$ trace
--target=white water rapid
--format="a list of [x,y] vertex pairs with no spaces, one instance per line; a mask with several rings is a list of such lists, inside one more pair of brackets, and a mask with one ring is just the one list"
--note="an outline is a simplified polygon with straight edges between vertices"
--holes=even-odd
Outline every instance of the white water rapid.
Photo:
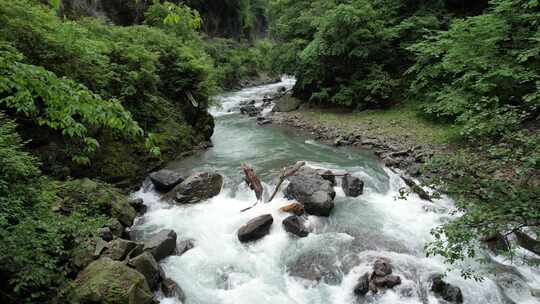
[[[216,118],[216,130],[213,139],[214,147],[201,154],[170,164],[169,168],[187,175],[193,171],[216,170],[226,178],[221,194],[207,201],[193,205],[178,205],[165,201],[148,185],[133,195],[144,199],[149,209],[133,228],[142,236],[154,233],[162,229],[174,229],[181,239],[193,239],[196,246],[181,256],[171,256],[162,262],[167,275],[178,283],[185,292],[187,304],[338,304],[369,303],[392,304],[426,304],[445,303],[430,292],[429,279],[433,274],[444,272],[447,268],[439,258],[425,258],[424,244],[431,239],[430,230],[450,218],[451,200],[443,199],[431,204],[411,194],[407,200],[396,199],[400,188],[405,187],[399,176],[384,168],[370,153],[346,148],[332,148],[315,142],[293,130],[272,127],[257,127],[253,119],[238,114],[239,104],[244,101],[259,100],[283,86],[292,87],[294,79],[285,78],[281,83],[250,88],[216,97],[221,106],[210,110]],[[255,196],[243,183],[240,163],[251,163],[264,184],[266,195],[272,190],[280,169],[299,160],[306,160],[309,166],[348,171],[366,181],[364,194],[357,198],[345,197],[340,187],[336,187],[335,207],[330,218],[309,217],[309,224],[313,231],[308,237],[299,239],[285,232],[281,223],[287,215],[277,210],[289,202],[281,195],[269,204],[260,204],[243,214],[239,211],[255,202]],[[538,303],[538,299],[531,296],[530,288],[540,288],[540,274],[538,270],[526,267],[504,267],[508,262],[498,257],[491,267],[502,269],[499,276],[490,275],[482,282],[461,279],[458,271],[450,271],[444,280],[462,289],[465,304]],[[361,299],[354,298],[353,289],[359,277],[371,268],[376,257],[388,257],[392,262],[395,274],[401,276],[402,284],[391,290]],[[270,213],[275,220],[268,235],[253,244],[241,244],[237,238],[237,229],[255,216]],[[309,268],[311,264],[323,273],[323,279],[319,284],[290,276],[291,269]],[[170,304],[177,303],[175,299],[161,299],[162,303]]]

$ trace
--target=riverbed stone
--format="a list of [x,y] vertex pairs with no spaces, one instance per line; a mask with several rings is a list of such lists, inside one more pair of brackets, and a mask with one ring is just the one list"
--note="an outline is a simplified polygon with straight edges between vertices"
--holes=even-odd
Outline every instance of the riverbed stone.
[[248,242],[255,241],[263,237],[268,234],[270,229],[273,222],[273,218],[270,214],[267,214],[256,217],[243,226],[238,230],[238,238],[242,243]]
[[147,207],[144,203],[144,200],[141,198],[135,198],[130,200],[129,199],[129,204],[134,208],[137,213],[138,214],[140,215],[145,213],[147,209]]
[[457,304],[463,303],[463,296],[461,290],[457,287],[447,283],[443,280],[441,275],[437,275],[432,277],[431,281],[432,283],[431,291],[437,295],[441,297],[446,301],[453,303],[459,303]]
[[329,216],[334,206],[333,200],[335,196],[335,192],[330,181],[323,179],[315,169],[304,167],[299,170],[292,176],[288,178],[289,184],[285,190],[285,194],[287,198],[296,200],[304,206],[306,213],[319,216]]
[[385,258],[378,258],[375,262],[373,268],[374,277],[375,276],[380,276],[380,277],[392,274],[392,267],[390,263],[390,260]]
[[152,254],[148,252],[145,252],[131,259],[130,258],[128,265],[132,267],[142,274],[143,274],[150,288],[154,291],[158,289],[160,281],[161,281],[160,270],[159,266]]
[[349,174],[347,174],[343,177],[342,182],[342,188],[346,196],[351,197],[356,197],[360,196],[363,192],[364,184],[363,180],[362,182],[358,177],[355,177]]
[[339,267],[338,257],[333,254],[317,252],[308,252],[299,256],[287,265],[287,271],[291,277],[292,276],[316,283],[323,282],[332,285],[338,285],[342,279],[342,273]]
[[369,272],[367,272],[359,278],[357,283],[354,288],[354,294],[358,296],[363,296],[367,294],[368,293],[370,289],[369,284],[370,284],[369,279]]
[[181,204],[188,204],[197,203],[215,196],[220,193],[223,183],[223,178],[220,174],[213,172],[199,172],[201,173],[196,173],[190,176],[172,190],[175,201]]
[[166,229],[159,232],[151,237],[151,238],[144,242],[143,250],[151,253],[158,262],[167,257],[176,253],[177,245],[176,247],[177,235],[173,230]]
[[132,269],[121,262],[106,258],[102,258],[93,262],[82,271],[73,282],[73,287],[70,292],[70,303],[78,304],[93,303],[99,303],[103,304],[110,303],[148,304],[153,303],[153,295],[144,276],[136,270]]
[[178,173],[174,171],[166,169],[161,170],[157,171],[150,174],[149,177],[155,188],[157,190],[161,192],[168,192],[184,180],[182,176]]
[[175,298],[179,300],[183,303],[186,299],[185,294],[179,285],[173,280],[169,278],[164,278],[161,284],[162,291],[165,296],[166,297],[171,298]]
[[181,255],[195,247],[194,241],[190,239],[186,239],[180,241],[177,246],[177,255]]
[[305,219],[304,221],[301,217],[294,215],[293,215],[284,219],[282,223],[284,227],[285,231],[286,231],[299,237],[304,237],[308,236],[309,232],[307,228],[305,226]]
[[107,249],[104,254],[108,257],[114,260],[122,261],[133,251],[138,251],[139,254],[142,250],[142,244],[128,240],[118,238],[108,243]]

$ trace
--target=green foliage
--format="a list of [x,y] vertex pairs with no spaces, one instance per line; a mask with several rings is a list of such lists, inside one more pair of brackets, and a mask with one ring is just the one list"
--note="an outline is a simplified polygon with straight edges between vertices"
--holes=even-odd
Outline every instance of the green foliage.
[[73,159],[79,163],[89,163],[88,155],[96,151],[99,146],[98,141],[89,134],[89,128],[107,128],[130,138],[141,136],[143,132],[132,118],[130,113],[125,110],[119,102],[103,100],[84,86],[70,80],[58,78],[55,74],[42,68],[22,63],[24,57],[8,46],[0,44],[0,97],[0,105],[28,118],[35,119],[38,125],[61,131],[63,135],[76,140],[82,144],[84,150],[73,155]]
[[145,13],[145,23],[149,25],[154,26],[173,31],[180,37],[186,39],[195,39],[198,37],[195,31],[197,31],[201,28],[202,20],[198,12],[182,4],[176,4],[169,2],[160,3],[160,1],[154,1],[154,3],[149,7]]
[[[286,1],[273,1],[271,34],[279,41],[274,56],[277,69],[296,76],[298,81],[294,91],[297,95],[313,102],[331,104],[355,108],[377,107],[386,106],[396,101],[402,86],[402,71],[410,60],[409,52],[403,47],[423,33],[441,26],[434,13],[430,16],[425,16],[425,8],[421,5],[408,4],[404,1],[367,1],[363,0],[345,1]],[[430,6],[437,9],[440,5],[436,2]],[[410,10],[414,13],[402,12],[406,9]]]
[[277,73],[272,72],[270,57],[270,53],[273,45],[271,41],[265,40],[259,40],[252,45],[244,42],[238,42],[231,39],[216,38],[204,41],[206,52],[212,57],[214,64],[214,71],[213,75],[217,84],[224,89],[232,89],[238,86],[243,79],[256,78],[264,74],[273,76]]
[[[166,152],[185,150],[208,137],[206,112],[210,93],[215,90],[211,75],[212,61],[205,53],[194,28],[185,29],[185,39],[177,32],[178,24],[169,29],[146,26],[118,27],[90,18],[77,21],[61,20],[49,8],[30,1],[0,1],[0,40],[14,49],[2,48],[1,108],[15,110],[7,113],[17,118],[28,117],[22,135],[40,147],[44,170],[57,176],[100,176],[104,179],[117,182],[126,179],[133,179],[144,170],[145,163],[154,160],[159,153],[164,158],[173,157]],[[182,6],[174,6],[172,14],[188,13],[196,17],[196,12]],[[125,170],[111,170],[112,158]],[[199,106],[194,108],[187,95],[194,96]],[[78,163],[91,161],[94,166],[85,168]],[[64,159],[64,155],[72,155],[75,162]],[[150,132],[159,141],[148,139]],[[36,110],[27,107],[32,105],[39,105]],[[147,139],[141,136],[141,128],[146,135]],[[178,132],[185,136],[179,139]],[[152,146],[158,142],[163,146]]]
[[2,295],[10,295],[5,301],[14,302],[13,297],[25,300],[18,302],[31,303],[45,302],[54,292],[54,288],[65,282],[69,267],[65,259],[69,259],[71,248],[97,232],[97,228],[104,224],[105,218],[101,212],[94,212],[93,198],[87,197],[86,209],[75,207],[69,216],[61,215],[52,211],[52,207],[59,199],[56,194],[56,185],[41,176],[36,159],[23,150],[21,139],[15,131],[15,123],[0,116],[0,180],[0,275],[3,281],[1,289]]
[[539,51],[540,43],[538,13],[540,13],[540,4],[529,1],[501,1],[493,1],[494,8],[487,13],[478,16],[454,20],[449,30],[438,33],[410,47],[417,56],[417,63],[408,71],[416,78],[410,89],[417,99],[426,101],[422,108],[426,114],[456,122],[463,127],[463,135],[470,138],[481,136],[495,136],[519,129],[522,122],[536,118],[540,109],[540,61]]

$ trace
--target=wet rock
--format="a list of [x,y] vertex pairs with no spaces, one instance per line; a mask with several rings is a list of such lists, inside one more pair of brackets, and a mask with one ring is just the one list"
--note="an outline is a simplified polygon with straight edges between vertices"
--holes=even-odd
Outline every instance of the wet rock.
[[357,177],[348,174],[343,177],[342,182],[342,188],[346,196],[352,197],[356,197],[360,196],[363,192],[364,184],[364,182],[362,181]]
[[130,268],[123,263],[106,258],[102,258],[93,262],[81,272],[77,276],[73,283],[73,287],[70,293],[69,298],[71,303],[118,303],[141,304],[148,304],[153,303],[153,295],[144,276],[136,270]]
[[340,283],[342,278],[341,270],[339,269],[337,257],[330,254],[310,252],[301,255],[293,262],[288,264],[287,271],[291,276],[301,278],[309,281],[318,282],[322,281],[328,284],[336,285]]
[[277,100],[276,100],[274,108],[271,110],[274,112],[290,112],[296,110],[300,107],[301,101],[298,99],[290,95],[286,95],[281,98]]
[[374,276],[378,276],[380,277],[384,276],[389,275],[392,273],[392,267],[389,260],[385,258],[378,258],[375,262],[373,268],[373,272]]
[[177,283],[173,280],[169,278],[164,278],[161,284],[162,291],[165,296],[166,297],[171,298],[175,298],[179,300],[183,303],[185,300],[185,295],[183,291]]
[[463,303],[463,298],[461,290],[457,287],[447,283],[443,281],[442,276],[438,275],[432,278],[432,284],[431,291],[445,300],[452,303]]
[[261,113],[262,109],[262,108],[257,107],[254,105],[248,104],[250,105],[241,106],[240,109],[240,113],[252,117],[258,116]]
[[318,174],[316,170],[309,168],[302,168],[294,175],[288,178],[289,180],[289,184],[285,190],[286,197],[290,199],[294,199],[303,204],[306,213],[321,216],[329,216],[334,206],[333,200],[335,196],[335,192],[330,182],[324,179]]
[[308,236],[309,232],[306,228],[305,225],[305,221],[301,218],[295,215],[288,217],[284,219],[282,223],[286,231],[300,237],[304,237]]
[[360,277],[357,283],[354,288],[354,294],[358,296],[363,296],[367,294],[369,292],[370,288],[369,273],[366,273]]
[[540,289],[534,289],[534,288],[530,290],[531,292],[531,294],[533,297],[540,298]]
[[148,207],[144,204],[144,200],[141,198],[137,198],[129,201],[129,204],[135,209],[138,214],[143,214],[146,212],[147,208]]
[[114,237],[121,237],[123,236],[125,232],[125,228],[120,222],[120,221],[114,218],[110,220],[109,221],[106,225],[111,231]]
[[221,175],[214,172],[203,172],[201,173],[196,173],[190,176],[185,180],[174,188],[171,192],[173,192],[175,201],[180,204],[195,203],[208,199],[217,195],[220,193],[223,183],[223,178]]
[[280,208],[279,210],[286,213],[291,213],[296,215],[299,216],[303,215],[305,211],[303,205],[298,203],[293,203],[286,206]]
[[160,232],[153,236],[148,240],[144,242],[144,246],[143,250],[151,253],[158,262],[167,257],[176,253],[176,248],[177,234],[172,230],[161,230]]
[[193,240],[189,239],[185,240],[183,240],[178,243],[177,248],[177,255],[181,255],[190,250],[194,248],[195,245]]
[[387,275],[383,277],[377,277],[373,278],[373,284],[378,288],[392,288],[396,286],[401,284],[401,279],[399,276],[393,275]]
[[107,242],[108,242],[113,240],[113,234],[110,228],[111,227],[104,227],[99,229],[98,233],[101,239]]
[[540,255],[540,241],[539,241],[520,231],[517,231],[513,233],[516,237],[518,244],[522,247],[538,255]]
[[142,274],[143,274],[150,288],[154,291],[159,288],[159,284],[161,279],[159,266],[152,254],[148,252],[145,252],[140,255],[134,258],[129,261],[128,265],[132,267]]
[[272,124],[272,120],[268,118],[264,117],[257,117],[257,124],[261,126],[264,125]]
[[133,251],[139,251],[135,253],[142,253],[142,244],[135,242],[123,239],[116,239],[108,244],[108,248],[104,254],[108,257],[114,260],[121,261],[125,260],[128,255]]
[[182,176],[178,173],[167,169],[163,169],[156,172],[150,173],[149,177],[151,181],[154,185],[155,189],[161,192],[168,192],[184,180]]
[[432,199],[430,195],[412,179],[404,176],[401,176],[401,178],[410,189],[419,196],[422,200],[432,201]]
[[242,243],[248,242],[255,241],[263,237],[268,234],[270,229],[273,222],[273,217],[269,214],[265,214],[267,215],[262,215],[251,220],[243,226],[238,230],[238,238]]
[[332,186],[335,186],[337,184],[335,175],[331,170],[321,169],[316,169],[317,173],[324,179],[330,182]]
[[388,167],[396,167],[399,163],[400,162],[391,157],[384,157],[383,159],[383,163]]

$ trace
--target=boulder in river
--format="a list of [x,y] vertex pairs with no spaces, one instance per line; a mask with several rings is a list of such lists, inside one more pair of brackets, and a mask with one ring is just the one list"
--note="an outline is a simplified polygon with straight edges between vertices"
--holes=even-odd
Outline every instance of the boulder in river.
[[177,283],[173,280],[169,278],[164,278],[161,284],[162,291],[165,296],[169,298],[173,297],[179,300],[183,303],[185,300],[185,295],[183,291]]
[[333,285],[338,285],[342,279],[342,272],[339,266],[338,257],[332,253],[308,252],[299,256],[292,262],[287,264],[287,271],[291,276],[318,283],[322,281],[322,282]]
[[80,273],[74,281],[74,285],[69,296],[71,303],[79,304],[90,303],[118,303],[141,304],[148,304],[153,303],[153,295],[144,276],[136,270],[132,269],[121,262],[112,260],[107,258],[102,258],[93,262]]
[[174,188],[172,191],[175,201],[182,204],[195,203],[214,197],[220,193],[223,183],[223,178],[220,174],[213,172],[202,172],[200,173],[196,173],[190,176],[185,180]]
[[437,295],[441,297],[446,301],[453,303],[463,303],[463,298],[461,290],[457,287],[447,283],[443,280],[441,275],[437,275],[432,278],[432,284],[431,291]]
[[250,105],[247,105],[240,107],[240,110],[241,114],[247,115],[251,117],[253,117],[257,116],[261,113],[262,109],[263,108],[257,107],[254,105],[248,104]]
[[158,262],[166,257],[176,253],[177,245],[176,247],[177,235],[175,231],[166,229],[168,230],[162,230],[151,238],[144,242],[144,251],[149,251],[154,257]]
[[360,277],[357,283],[354,288],[354,294],[358,296],[363,296],[367,294],[369,292],[370,288],[369,272],[366,272],[365,274]]
[[145,252],[132,259],[130,259],[128,265],[132,267],[142,274],[143,274],[150,288],[155,291],[159,288],[159,284],[161,280],[159,265],[151,253]]
[[177,254],[180,255],[181,255],[190,250],[194,248],[195,245],[193,240],[189,239],[185,239],[185,240],[180,241],[177,246]]
[[268,234],[270,229],[273,222],[273,217],[269,214],[265,214],[267,215],[262,215],[255,218],[251,220],[243,226],[238,230],[238,239],[242,242],[248,242],[255,241],[263,237]]
[[166,169],[163,169],[152,173],[148,176],[154,185],[155,189],[161,192],[168,192],[184,180],[182,176],[178,173],[174,171]]
[[295,215],[293,215],[284,219],[282,223],[286,231],[300,237],[304,237],[308,236],[309,232],[308,229],[306,229],[305,225],[305,221],[300,217]]
[[320,176],[316,170],[304,167],[297,171],[293,176],[289,177],[289,184],[285,190],[285,195],[290,199],[294,199],[303,204],[306,213],[319,216],[329,216],[334,206],[333,200],[335,196],[335,191],[334,191],[330,181],[326,180]]
[[363,180],[362,182],[358,177],[355,177],[349,174],[347,174],[343,177],[342,182],[342,188],[346,196],[352,197],[356,197],[360,196],[363,192],[364,184]]

